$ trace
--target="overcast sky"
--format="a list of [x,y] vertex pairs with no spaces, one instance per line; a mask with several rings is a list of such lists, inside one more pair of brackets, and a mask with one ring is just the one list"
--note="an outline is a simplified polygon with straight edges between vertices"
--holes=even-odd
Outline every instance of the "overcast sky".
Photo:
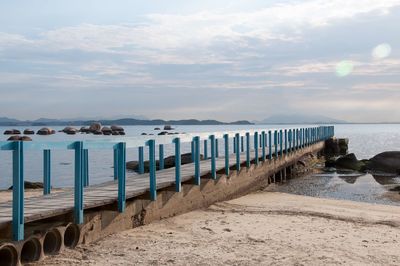
[[180,119],[187,118],[229,120],[252,120],[262,119],[274,114],[317,114],[355,122],[400,121],[400,0],[333,0],[285,1],[255,0],[150,1],[114,0],[46,0],[15,0],[0,2],[0,115],[21,119],[89,117],[98,116],[143,115],[149,118]]

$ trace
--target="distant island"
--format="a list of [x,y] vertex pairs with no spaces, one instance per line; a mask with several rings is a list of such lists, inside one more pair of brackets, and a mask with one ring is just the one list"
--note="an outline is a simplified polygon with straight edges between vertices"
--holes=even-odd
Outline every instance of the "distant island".
[[255,124],[245,120],[236,121],[232,122],[223,122],[215,120],[198,120],[194,119],[178,120],[164,120],[160,119],[150,120],[131,118],[113,119],[84,120],[75,120],[53,119],[48,119],[42,118],[35,120],[31,121],[27,120],[28,121],[19,120],[11,118],[4,117],[0,117],[0,126],[60,126],[81,125],[83,126],[90,125],[95,122],[99,122],[104,125],[110,125],[114,124],[123,126],[134,125],[156,125],[154,126],[163,125],[250,125]]

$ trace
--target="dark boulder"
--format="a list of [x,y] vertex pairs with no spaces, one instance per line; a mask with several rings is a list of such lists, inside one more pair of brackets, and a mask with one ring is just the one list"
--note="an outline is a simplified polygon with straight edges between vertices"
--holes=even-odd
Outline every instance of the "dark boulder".
[[173,130],[172,126],[170,125],[165,125],[164,128],[164,130]]
[[[24,188],[27,189],[42,189],[43,187],[43,183],[41,182],[36,182],[24,181]],[[12,190],[13,188],[13,186],[9,187],[9,190]]]
[[22,136],[14,135],[16,136],[12,136],[7,139],[7,141],[32,141],[32,139],[28,136]]
[[394,173],[399,174],[400,172],[400,151],[388,151],[379,154],[370,159],[366,164],[366,168],[369,170],[376,171],[380,171],[388,173]]
[[125,132],[124,131],[120,131],[119,134],[120,135],[125,135]]
[[112,135],[119,135],[119,132],[117,131],[112,131]]
[[123,131],[124,131],[124,128],[121,127],[116,125],[112,125],[111,128],[112,131],[118,131],[116,132]]
[[141,133],[142,136],[147,135],[147,133]]
[[48,135],[55,134],[55,130],[54,130],[50,128],[42,128],[38,130],[37,133],[39,135]]
[[169,133],[167,131],[163,131],[159,133],[157,134],[159,135],[166,135]]
[[90,131],[91,130],[87,127],[81,127],[79,131],[82,133],[89,133]]
[[365,168],[365,163],[362,161],[357,160],[357,159],[354,153],[350,153],[350,154],[339,157],[336,161],[335,166],[337,168],[348,169],[358,171],[363,171]]
[[61,131],[69,135],[73,135],[77,133],[78,131],[76,128],[68,126],[69,127],[66,127]]
[[20,130],[14,129],[10,129],[12,130],[6,130],[4,131],[4,135],[16,135],[21,134]]
[[100,131],[102,127],[101,123],[97,122],[92,124],[91,124],[89,128],[89,131],[93,133],[97,131]]
[[93,134],[96,135],[102,135],[103,133],[103,132],[99,130],[97,131],[93,131]]
[[111,128],[107,127],[103,127],[101,130],[104,135],[111,135],[112,133],[112,132]]
[[161,130],[161,128],[157,127],[155,128],[153,129],[155,130]]
[[28,135],[30,135],[35,134],[34,130],[30,129],[25,129],[23,132],[23,134]]

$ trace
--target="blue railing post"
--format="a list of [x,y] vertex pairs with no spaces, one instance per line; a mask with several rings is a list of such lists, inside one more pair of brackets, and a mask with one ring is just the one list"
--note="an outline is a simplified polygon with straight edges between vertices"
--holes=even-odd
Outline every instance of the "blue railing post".
[[285,148],[284,152],[285,150],[285,156],[288,152],[288,133],[286,128],[284,131],[284,140],[285,146],[284,150]]
[[122,142],[116,145],[117,147],[116,146],[118,153],[118,211],[121,213],[125,211],[126,201],[126,144]]
[[45,149],[44,151],[43,149],[43,176],[44,180],[43,181],[43,194],[46,195],[51,193],[51,152],[49,149]]
[[270,131],[268,131],[268,137],[269,153],[269,160],[273,159],[272,158],[272,132]]
[[261,133],[261,137],[262,153],[262,161],[264,162],[266,158],[266,144],[265,146],[266,136],[265,131],[262,131]]
[[118,176],[118,153],[117,149],[113,149],[113,158],[114,174],[114,180],[117,180]]
[[249,168],[250,166],[250,134],[248,131],[246,134],[246,167]]
[[207,160],[208,158],[208,142],[206,138],[204,141],[204,160]]
[[82,141],[78,141],[74,143],[75,149],[75,163],[74,167],[75,167],[74,190],[74,211],[75,223],[78,224],[82,224],[83,222],[83,143]]
[[[163,170],[164,168],[164,144],[159,144],[159,170]],[[193,155],[192,156],[193,158]]]
[[228,134],[224,134],[223,136],[224,140],[224,144],[225,160],[225,173],[228,177],[230,173],[229,168],[230,168],[229,163],[229,136]]
[[240,138],[240,142],[241,152],[244,152],[244,136],[241,136]]
[[157,192],[156,173],[156,169],[155,150],[155,140],[148,140],[146,143],[146,144],[149,148],[149,163],[150,183],[150,198],[153,202],[154,201],[157,199]]
[[175,144],[175,191],[177,192],[181,192],[181,159],[180,142],[180,138],[174,138],[172,142]]
[[200,185],[201,182],[200,177],[200,137],[196,136],[194,136],[192,141],[194,144],[194,150],[195,156],[194,154],[195,172],[194,176],[195,180],[195,185]]
[[283,154],[283,131],[281,128],[279,136],[280,144],[280,155],[282,158]]
[[259,141],[258,132],[255,132],[254,135],[254,142],[255,158],[255,164],[258,165],[259,161],[259,153],[258,155],[259,148],[258,139]]
[[215,157],[218,158],[219,156],[219,147],[218,138],[216,138],[215,141]]
[[292,151],[291,146],[292,148],[292,129],[289,129],[288,134],[288,145],[289,153],[293,152]]
[[237,152],[236,147],[237,145],[236,144],[237,140],[234,136],[233,141],[233,152],[236,153]]
[[139,174],[144,174],[144,148],[145,147],[141,146],[139,148],[138,146],[139,160]]
[[88,149],[84,149],[83,152],[83,181],[84,187],[88,187],[89,185],[89,166]]
[[274,132],[274,142],[275,158],[279,157],[278,156],[278,132],[276,129]]
[[13,189],[12,212],[12,230],[13,240],[19,241],[24,239],[24,149],[22,141],[17,141],[12,145],[14,145],[13,154]]
[[[240,170],[240,152],[237,152],[236,155],[236,169],[238,173]],[[236,150],[239,150],[239,146],[240,134],[238,133],[236,133],[235,137],[236,141],[235,146],[236,146]]]
[[210,135],[209,137],[210,141],[211,157],[211,173],[212,179],[216,180],[216,156],[215,137],[214,135]]

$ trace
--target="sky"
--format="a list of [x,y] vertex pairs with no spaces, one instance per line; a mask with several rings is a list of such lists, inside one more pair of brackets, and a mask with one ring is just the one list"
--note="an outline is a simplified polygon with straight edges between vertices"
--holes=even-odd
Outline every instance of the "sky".
[[150,1],[116,0],[112,1],[98,0],[16,0],[10,1],[0,0],[0,115],[19,119],[134,116],[138,115],[154,119],[215,119],[224,121],[245,120],[261,120],[275,114],[316,114],[353,122],[400,122],[400,0],[314,0],[292,1],[250,0],[227,1],[156,0]]

